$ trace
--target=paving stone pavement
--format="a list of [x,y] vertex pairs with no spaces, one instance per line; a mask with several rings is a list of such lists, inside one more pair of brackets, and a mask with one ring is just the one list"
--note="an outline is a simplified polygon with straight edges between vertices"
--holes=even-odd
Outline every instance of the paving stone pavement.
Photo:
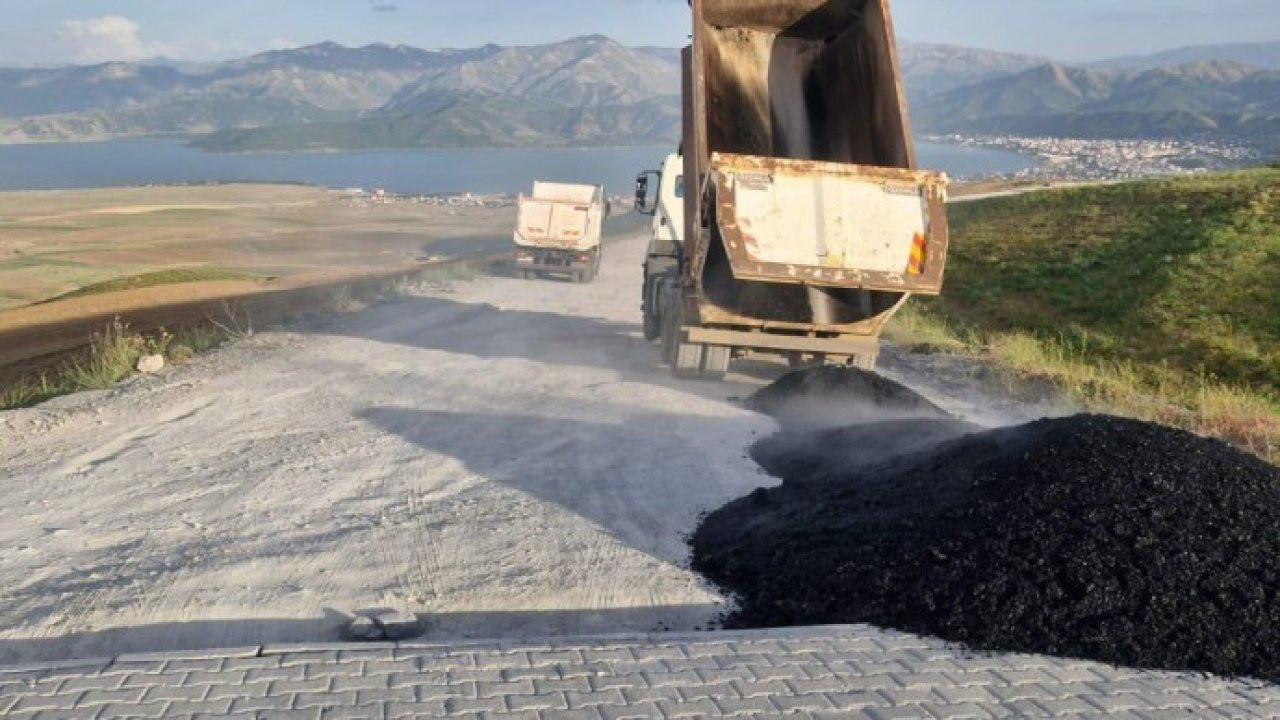
[[1030,656],[980,656],[934,640],[859,625],[766,631],[445,644],[416,643],[266,646],[204,652],[183,652],[0,667],[0,718],[360,718],[459,717],[610,720],[616,718],[745,717],[992,718],[1280,718],[1280,686],[1194,675],[1133,670],[1079,661]]

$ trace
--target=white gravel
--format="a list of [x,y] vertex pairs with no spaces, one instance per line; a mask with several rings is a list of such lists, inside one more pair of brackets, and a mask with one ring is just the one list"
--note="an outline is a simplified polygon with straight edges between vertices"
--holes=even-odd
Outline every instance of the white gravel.
[[680,383],[669,378],[639,333],[639,273],[646,242],[638,236],[609,246],[601,276],[592,286],[486,278],[408,297],[315,327],[272,332],[111,391],[64,398],[39,408],[0,415],[0,486],[6,507],[0,529],[0,663],[264,643],[336,640],[347,614],[382,607],[426,616],[429,638],[533,636],[706,628],[724,600],[686,568],[685,536],[701,513],[771,481],[745,455],[745,447],[773,424],[726,401],[761,384],[743,377],[726,384]]

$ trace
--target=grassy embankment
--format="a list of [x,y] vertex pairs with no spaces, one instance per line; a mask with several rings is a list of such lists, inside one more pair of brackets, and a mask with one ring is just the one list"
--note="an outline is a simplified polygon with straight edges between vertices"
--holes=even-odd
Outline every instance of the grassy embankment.
[[890,335],[896,340],[986,357],[1005,370],[1012,384],[1021,379],[1049,381],[1082,407],[1159,421],[1230,440],[1273,461],[1280,459],[1280,167],[1211,176],[1043,192],[955,205],[950,210],[953,242],[944,297],[916,301],[894,323]]
[[212,267],[194,267],[169,269],[118,278],[86,286],[74,291],[59,296],[45,302],[123,291],[196,282],[225,281],[249,281],[265,279],[261,275],[228,268]]

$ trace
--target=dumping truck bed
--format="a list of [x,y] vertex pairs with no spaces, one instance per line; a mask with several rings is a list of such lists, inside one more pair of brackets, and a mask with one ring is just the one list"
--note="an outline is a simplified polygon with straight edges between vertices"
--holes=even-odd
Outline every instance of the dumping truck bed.
[[[678,376],[722,377],[732,359],[753,354],[782,354],[795,363],[834,362],[874,367],[882,328],[911,294],[936,294],[942,291],[948,247],[945,174],[917,169],[887,0],[693,0],[693,45],[684,51],[683,232],[678,245],[654,243],[646,269],[646,314],[646,327],[659,327],[666,359]],[[648,194],[647,179],[641,177],[636,199]]]

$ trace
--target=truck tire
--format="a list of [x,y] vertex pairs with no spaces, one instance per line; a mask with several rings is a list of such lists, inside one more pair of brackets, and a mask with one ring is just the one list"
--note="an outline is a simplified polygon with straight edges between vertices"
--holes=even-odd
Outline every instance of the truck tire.
[[676,325],[675,313],[669,310],[667,313],[660,315],[660,356],[663,363],[669,365],[673,365],[675,352],[674,343],[674,339],[676,335],[676,329],[672,326]]
[[647,306],[643,310],[643,331],[644,339],[648,342],[652,342],[658,339],[662,334],[662,317]]
[[684,342],[678,339],[675,342],[675,354],[671,367],[672,373],[677,379],[694,380],[703,378],[705,373],[704,364],[705,353],[707,346],[695,343]]
[[706,380],[718,382],[724,379],[728,371],[732,356],[732,348],[721,346],[706,346],[703,355],[703,376]]
[[705,345],[686,342],[683,338],[683,314],[678,300],[664,317],[663,330],[663,350],[673,376],[678,379],[691,380],[702,378],[704,371]]

